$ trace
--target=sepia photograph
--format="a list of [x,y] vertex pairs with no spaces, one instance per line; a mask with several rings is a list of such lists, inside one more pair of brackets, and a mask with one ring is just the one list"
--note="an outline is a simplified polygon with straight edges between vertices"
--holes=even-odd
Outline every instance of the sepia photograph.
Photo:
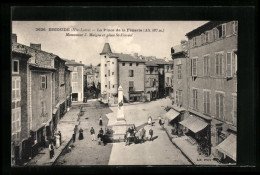
[[114,165],[180,165],[195,166],[199,165],[214,166],[228,166],[237,164],[237,102],[238,20],[152,21],[13,21],[11,23],[11,77],[12,81],[11,90],[11,166],[55,166]]

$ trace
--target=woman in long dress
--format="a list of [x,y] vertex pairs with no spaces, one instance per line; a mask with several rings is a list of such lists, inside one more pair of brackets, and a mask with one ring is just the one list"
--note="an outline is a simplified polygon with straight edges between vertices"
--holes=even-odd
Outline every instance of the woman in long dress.
[[60,137],[57,133],[56,138],[56,148],[59,148],[60,146]]
[[102,120],[102,117],[100,116],[99,121],[99,125],[101,128],[103,124]]
[[84,129],[80,128],[79,133],[79,140],[82,140],[84,138],[83,135],[83,130]]

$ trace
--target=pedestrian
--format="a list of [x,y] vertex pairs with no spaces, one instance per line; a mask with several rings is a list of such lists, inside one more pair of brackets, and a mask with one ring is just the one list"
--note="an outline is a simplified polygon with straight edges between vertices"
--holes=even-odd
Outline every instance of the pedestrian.
[[148,121],[148,125],[152,125],[152,118],[153,117],[149,116]]
[[50,142],[49,147],[50,155],[50,159],[52,159],[54,155],[54,146],[53,142]]
[[97,136],[98,140],[98,145],[101,145],[102,135],[100,132]]
[[101,126],[101,128],[103,124],[102,120],[102,117],[100,115],[99,122],[99,126]]
[[99,132],[102,136],[104,132],[102,128],[100,128]]
[[129,145],[130,143],[130,132],[127,131],[126,136],[126,145],[125,146]]
[[95,131],[92,126],[90,131],[92,140],[92,141],[96,141],[95,135]]
[[144,142],[145,141],[146,131],[143,127],[142,132],[142,142]]
[[60,136],[60,145],[62,142],[62,136],[60,131],[58,131],[58,135]]
[[56,134],[56,148],[59,148],[60,146],[60,138],[59,134]]
[[84,138],[83,134],[83,130],[84,129],[80,128],[79,133],[79,140],[82,140]]
[[150,139],[150,141],[153,141],[153,132],[152,127],[149,131]]

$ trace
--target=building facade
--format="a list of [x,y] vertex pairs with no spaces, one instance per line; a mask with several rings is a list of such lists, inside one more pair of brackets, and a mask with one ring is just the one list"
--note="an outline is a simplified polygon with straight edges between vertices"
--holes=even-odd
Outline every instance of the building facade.
[[72,102],[83,102],[84,94],[84,64],[75,62],[75,60],[66,60],[66,63],[65,63],[69,68],[70,71],[71,69],[71,88],[72,86],[71,98]]
[[12,130],[11,135],[12,140],[11,147],[11,152],[12,158],[11,163],[12,165],[19,164],[20,160],[28,156],[26,151],[24,145],[29,136],[29,132],[27,102],[27,94],[28,96],[27,87],[27,78],[28,66],[27,64],[28,60],[31,56],[25,53],[18,50],[14,47],[12,47],[12,103],[12,116],[11,125]]
[[157,99],[158,94],[159,80],[158,65],[152,61],[146,61],[145,66],[146,64],[145,79],[145,90],[146,100],[149,101]]
[[125,102],[142,101],[144,96],[144,81],[145,61],[139,59],[134,57],[129,54],[117,53],[112,53],[109,43],[105,43],[103,50],[100,54],[101,58],[100,74],[101,86],[101,90],[102,100],[106,103],[117,104],[118,87],[121,85],[123,89],[124,97]]
[[[232,133],[232,138],[236,137],[237,115],[236,113],[237,109],[237,47],[238,25],[237,21],[215,21],[213,22],[209,22],[186,34],[189,45],[188,53],[190,60],[188,63],[189,71],[187,92],[189,97],[188,106],[189,115],[197,116],[204,119],[209,117],[211,120],[211,143],[213,147],[221,144],[222,141],[228,139]],[[224,154],[225,158],[227,156],[234,161],[236,161],[236,155],[231,155],[226,151],[218,149],[218,151],[213,149],[213,153],[218,154]],[[229,149],[236,149],[235,143],[229,146],[235,147]]]

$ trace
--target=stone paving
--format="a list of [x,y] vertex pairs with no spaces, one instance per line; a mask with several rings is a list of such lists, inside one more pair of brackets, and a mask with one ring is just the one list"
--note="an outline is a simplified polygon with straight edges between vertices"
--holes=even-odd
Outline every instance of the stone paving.
[[61,131],[62,137],[62,142],[60,147],[54,150],[55,153],[53,158],[51,159],[50,160],[49,154],[49,150],[48,148],[44,148],[40,151],[38,155],[37,155],[25,165],[30,166],[47,166],[52,165],[64,148],[67,144],[71,138],[74,130],[74,127],[77,122],[78,117],[77,115],[79,112],[79,108],[74,108],[76,109],[72,109],[66,113],[63,117],[59,122],[57,126],[57,131]]

